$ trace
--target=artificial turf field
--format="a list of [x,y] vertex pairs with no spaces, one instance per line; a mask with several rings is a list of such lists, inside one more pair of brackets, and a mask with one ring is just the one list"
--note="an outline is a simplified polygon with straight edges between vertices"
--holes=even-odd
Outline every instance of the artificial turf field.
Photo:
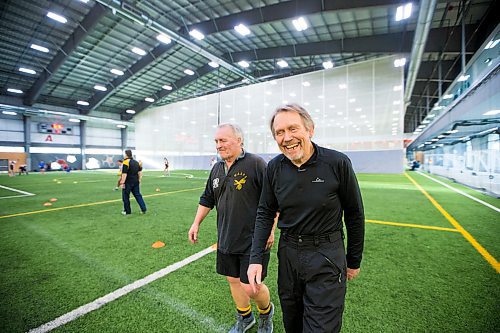
[[[28,331],[209,247],[216,242],[215,213],[211,213],[202,225],[198,244],[192,246],[187,240],[187,233],[195,214],[199,196],[205,184],[207,171],[173,171],[171,177],[162,177],[160,172],[145,172],[141,189],[148,208],[147,215],[140,215],[136,202],[131,197],[133,216],[122,216],[121,191],[112,191],[117,181],[116,173],[85,172],[33,174],[13,177],[0,175],[0,240],[0,332],[23,332]],[[414,172],[400,175],[358,174],[367,219],[365,249],[360,277],[349,282],[342,332],[500,332],[500,268],[495,258],[500,258],[500,216],[498,212],[457,193]],[[70,322],[53,330],[57,332],[227,332],[234,321],[234,308],[225,279],[215,273],[215,253],[211,252],[195,261]],[[275,332],[283,332],[276,282],[277,258],[273,252],[267,284],[276,307]],[[500,201],[446,180],[439,180],[499,208]],[[469,235],[486,251],[481,254],[463,234]],[[159,239],[167,246],[156,249],[150,246]],[[27,197],[4,187],[35,194]],[[42,205],[52,198],[58,198],[49,208]],[[442,206],[441,213],[434,204]],[[428,198],[417,185],[428,193]]]

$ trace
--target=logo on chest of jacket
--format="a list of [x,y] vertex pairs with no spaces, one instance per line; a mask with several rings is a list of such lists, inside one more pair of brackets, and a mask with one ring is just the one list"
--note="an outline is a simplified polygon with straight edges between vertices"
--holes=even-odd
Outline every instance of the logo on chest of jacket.
[[241,190],[246,182],[247,176],[244,172],[239,172],[233,175],[234,179],[235,177],[233,185],[235,186],[236,190]]
[[312,183],[323,183],[326,181],[318,177],[314,180],[312,180]]
[[214,180],[213,178],[213,189],[216,189],[219,185],[219,178],[215,178]]

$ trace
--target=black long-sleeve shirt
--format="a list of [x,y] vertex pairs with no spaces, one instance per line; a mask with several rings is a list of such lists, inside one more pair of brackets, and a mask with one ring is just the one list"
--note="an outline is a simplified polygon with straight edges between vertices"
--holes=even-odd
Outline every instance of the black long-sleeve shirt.
[[262,192],[257,213],[250,263],[261,263],[266,243],[273,225],[273,220],[277,211],[280,212],[278,226],[283,232],[296,235],[319,235],[331,233],[342,229],[342,214],[344,216],[347,232],[347,263],[349,268],[359,268],[362,257],[364,238],[364,212],[362,200],[357,180],[348,157],[340,152],[320,147],[313,143],[314,147],[314,153],[308,161],[298,168],[287,158],[282,153],[269,162],[264,178]]
[[249,254],[251,247],[258,203],[262,187],[262,180],[266,164],[264,160],[257,155],[246,152],[232,164],[226,175],[224,161],[217,162],[212,169],[204,192],[200,198],[199,204],[211,209],[216,205],[217,211],[218,249],[221,253],[240,254]]

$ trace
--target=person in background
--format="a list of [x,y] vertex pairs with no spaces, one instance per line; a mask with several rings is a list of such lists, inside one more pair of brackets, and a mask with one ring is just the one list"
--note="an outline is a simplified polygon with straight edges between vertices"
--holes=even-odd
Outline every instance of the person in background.
[[[248,331],[256,322],[250,301],[252,299],[256,302],[259,315],[258,333],[269,333],[273,331],[272,319],[274,314],[274,306],[271,302],[268,288],[263,283],[257,292],[253,292],[250,287],[246,272],[248,267],[250,251],[258,202],[261,193],[262,179],[266,165],[265,161],[260,157],[243,150],[243,134],[241,128],[234,124],[222,124],[217,127],[215,138],[216,149],[222,161],[218,162],[212,167],[205,190],[200,199],[196,215],[188,234],[189,239],[193,244],[198,241],[199,226],[213,208],[217,206],[217,214],[218,246],[216,264],[216,272],[226,277],[237,312],[237,320],[229,333],[240,333]],[[262,255],[263,278],[267,273],[267,267],[270,256],[269,250],[274,242],[274,234],[271,232],[266,243],[266,249]]]
[[45,173],[46,166],[44,161],[42,160],[41,160],[38,165],[39,169],[39,172],[43,174]]
[[10,177],[14,177],[15,175],[15,166],[16,162],[13,160],[11,160],[9,164],[9,168],[8,173]]
[[[359,186],[350,161],[347,156],[339,152],[321,147],[311,141],[314,134],[314,123],[308,112],[299,105],[289,104],[277,108],[270,122],[271,132],[282,153],[271,160],[267,167],[263,182],[263,187],[258,208],[247,279],[255,291],[261,289],[261,279],[268,237],[273,231],[273,219],[279,210],[278,226],[281,230],[278,255],[278,291],[283,314],[283,321],[286,332],[316,333],[323,332],[339,332],[341,328],[347,282],[359,275],[364,241],[364,211]],[[347,256],[344,249],[342,216],[347,230]]]
[[119,170],[118,171],[118,180],[116,185],[114,189],[114,191],[116,191],[120,188],[120,184],[121,180],[122,170],[123,160],[121,159],[120,158],[117,162]]
[[142,215],[146,213],[147,209],[146,205],[140,192],[140,184],[142,176],[142,165],[132,157],[132,150],[125,150],[125,153],[122,168],[122,173],[120,181],[120,185],[122,189],[122,198],[124,206],[124,210],[122,212],[123,215],[131,215],[130,196],[131,191],[140,207]]
[[23,164],[25,165],[20,165],[19,168],[19,175],[24,174],[28,175],[27,166],[28,165]]
[[170,176],[169,163],[168,159],[165,156],[164,159],[164,175],[166,176]]

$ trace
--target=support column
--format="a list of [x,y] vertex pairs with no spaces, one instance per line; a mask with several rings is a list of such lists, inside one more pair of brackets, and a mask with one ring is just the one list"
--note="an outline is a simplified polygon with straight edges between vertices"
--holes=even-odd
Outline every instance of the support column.
[[24,148],[26,155],[26,164],[27,170],[32,171],[31,160],[30,148],[31,146],[31,117],[29,116],[23,115],[24,135]]
[[84,120],[80,120],[80,141],[81,157],[82,165],[81,169],[84,170],[86,169],[85,162],[86,164],[86,157],[85,153],[86,145],[86,121]]
[[124,151],[124,150],[128,149],[127,148],[128,135],[127,128],[121,128],[121,145],[122,155]]

